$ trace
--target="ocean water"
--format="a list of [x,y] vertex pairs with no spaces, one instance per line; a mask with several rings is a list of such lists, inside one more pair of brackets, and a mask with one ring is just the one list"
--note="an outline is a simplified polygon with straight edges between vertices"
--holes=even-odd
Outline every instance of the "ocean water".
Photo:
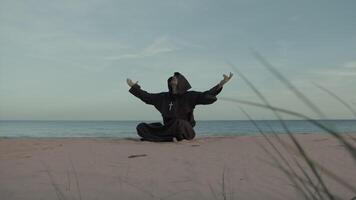
[[[0,121],[0,137],[115,137],[119,138],[132,137],[138,137],[136,133],[136,125],[141,121]],[[212,136],[254,135],[260,134],[255,125],[251,121],[237,120],[234,121],[197,121],[197,125],[194,128],[197,134],[197,137]],[[285,122],[290,132],[295,133],[307,134],[314,133],[324,133],[326,132],[307,121],[299,120],[286,120]],[[356,133],[356,120],[321,120],[318,122],[322,123],[340,133]],[[256,121],[257,125],[264,133],[269,134],[274,133],[283,134],[287,133],[278,120],[261,120]]]

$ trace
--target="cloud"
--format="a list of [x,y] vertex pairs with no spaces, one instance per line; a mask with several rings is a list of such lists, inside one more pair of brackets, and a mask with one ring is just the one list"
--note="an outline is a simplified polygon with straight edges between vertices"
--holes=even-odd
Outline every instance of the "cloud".
[[177,46],[166,37],[162,37],[157,39],[150,45],[143,50],[142,54],[146,56],[152,56],[157,54],[169,52],[173,51],[178,50]]
[[356,61],[352,61],[348,62],[344,64],[344,68],[356,68]]
[[332,76],[337,77],[335,76],[344,77],[356,76],[356,71],[352,71],[343,69],[330,69],[328,70],[320,71],[319,74],[321,75]]
[[147,46],[135,53],[123,54],[124,55],[106,57],[103,59],[110,60],[114,60],[129,59],[142,58],[146,57],[155,56],[164,53],[172,52],[181,49],[174,42],[167,37],[160,37],[156,39],[155,39],[151,44]]
[[342,77],[349,76],[356,76],[356,70],[355,72],[343,71],[335,71],[337,70],[333,71],[335,72],[331,71],[331,75],[340,76],[344,76]]
[[346,62],[345,64],[338,66],[340,67],[329,69],[320,69],[316,71],[316,74],[325,77],[325,76],[334,77],[346,78],[349,77],[354,78],[355,75],[356,77],[356,71],[353,69],[356,69],[356,61],[349,61],[351,62]]

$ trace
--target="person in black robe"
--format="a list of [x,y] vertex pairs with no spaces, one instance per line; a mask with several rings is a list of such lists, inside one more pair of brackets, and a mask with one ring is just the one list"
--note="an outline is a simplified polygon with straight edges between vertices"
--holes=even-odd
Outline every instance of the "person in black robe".
[[130,87],[129,92],[147,104],[152,105],[160,112],[163,118],[163,124],[159,122],[153,123],[139,123],[136,128],[138,134],[141,138],[141,140],[160,142],[180,141],[184,139],[191,140],[195,137],[195,132],[193,128],[196,124],[193,113],[194,109],[196,105],[206,105],[214,103],[217,99],[216,96],[221,92],[223,85],[231,79],[233,75],[231,72],[229,76],[223,75],[223,80],[221,81],[211,89],[204,92],[192,91],[188,91],[191,87],[191,86],[184,76],[178,72],[175,72],[174,75],[167,80],[169,92],[153,93],[149,93],[141,89],[137,82],[134,83],[131,79],[127,79],[127,83]]

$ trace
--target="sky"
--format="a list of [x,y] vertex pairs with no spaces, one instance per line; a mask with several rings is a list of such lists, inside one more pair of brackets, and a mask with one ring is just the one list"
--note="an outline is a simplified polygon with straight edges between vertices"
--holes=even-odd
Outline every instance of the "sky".
[[[178,1],[162,0],[143,1],[131,0],[62,0],[58,1],[38,0],[0,0],[0,120],[160,120],[161,116],[154,107],[143,103],[129,93],[126,78],[137,80],[143,89],[153,93],[167,91],[166,80],[176,71],[181,72],[191,82],[192,90],[201,91],[209,89],[221,80],[224,73],[235,72],[230,63],[245,75],[273,105],[300,112],[314,118],[320,117],[304,104],[254,57],[252,51],[257,51],[295,86],[322,110],[328,119],[348,119],[356,117],[337,100],[315,86],[317,84],[335,93],[356,110],[356,0],[298,0],[228,0],[222,1],[204,0],[182,0]],[[245,82],[236,74],[218,96],[219,100],[212,105],[195,107],[195,116],[197,120],[233,120],[246,119],[241,107],[255,119],[275,119],[271,111],[225,101],[221,98],[226,97],[257,102],[261,102]],[[295,119],[291,116],[282,115],[287,119]]]

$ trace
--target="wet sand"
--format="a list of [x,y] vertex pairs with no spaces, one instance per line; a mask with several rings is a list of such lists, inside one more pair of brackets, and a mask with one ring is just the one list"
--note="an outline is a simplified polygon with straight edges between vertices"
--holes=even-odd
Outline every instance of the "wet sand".
[[[42,138],[38,139],[30,138],[0,138],[0,197],[7,200],[20,199],[32,200],[46,199],[81,199],[85,200],[118,199],[303,199],[302,193],[296,191],[295,187],[283,171],[277,167],[271,155],[281,161],[277,154],[262,136],[237,136],[233,137],[222,137],[200,138],[194,140],[175,143],[162,143],[142,142],[135,139],[89,138],[66,138],[58,139]],[[328,135],[322,134],[296,135],[311,159],[334,173],[341,179],[356,188],[356,162],[337,140]],[[297,174],[302,175],[294,160],[299,160],[304,169],[313,177],[305,162],[302,162],[287,136],[280,137],[290,148],[288,152],[273,136],[269,137],[288,161]],[[355,194],[329,177],[322,171],[321,176],[332,193],[344,199],[351,199]],[[348,142],[356,147],[356,140],[346,136]],[[352,134],[352,138],[356,138],[356,134]]]

